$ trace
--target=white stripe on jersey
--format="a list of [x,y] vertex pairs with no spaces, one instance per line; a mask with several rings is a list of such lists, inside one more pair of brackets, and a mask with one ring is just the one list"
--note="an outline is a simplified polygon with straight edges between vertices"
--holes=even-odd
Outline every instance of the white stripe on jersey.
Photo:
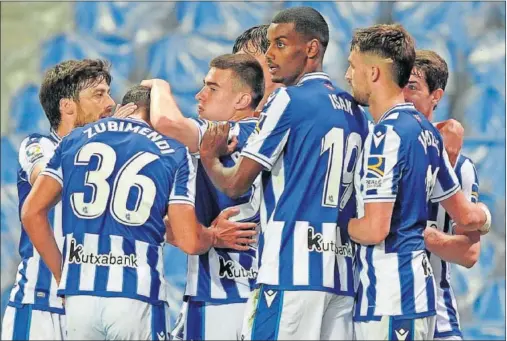
[[459,182],[457,177],[450,162],[446,151],[443,148],[442,155],[446,167],[449,171],[449,173],[452,177],[453,181],[456,185],[445,192],[437,178],[431,197],[431,201],[435,203],[442,201],[450,197],[460,190]]
[[[106,290],[112,292],[121,292],[123,289],[123,281],[113,280],[123,277],[123,266],[110,266],[108,273],[108,279],[107,283]],[[114,235],[110,235],[111,246],[110,250],[112,254],[119,255],[124,255],[123,246],[123,237]]]
[[[211,287],[211,297],[219,299],[226,299],[227,297],[226,293],[219,279],[215,278],[212,278],[210,283]],[[215,274],[219,273],[219,260],[218,255],[214,249],[209,249],[209,261],[210,273]]]
[[[175,192],[177,188],[177,184],[176,182],[178,178],[178,174],[181,168],[179,168],[174,178],[174,182],[172,188],[169,200],[169,204],[188,204],[195,205],[195,198],[196,176],[196,165],[195,167],[197,161],[187,152],[186,155],[187,161],[186,159],[189,174],[186,185],[187,192],[186,195],[176,195]],[[190,201],[189,198],[194,198],[194,201]]]
[[[79,290],[87,291],[91,291],[94,289],[96,268],[95,264],[86,263],[82,263],[80,269],[80,273]],[[98,251],[99,235],[93,234],[85,234],[84,236],[83,249],[84,253],[89,255],[91,254],[98,255]]]
[[282,234],[285,224],[284,222],[270,220],[267,225],[261,225],[263,232],[265,242],[260,262],[261,265],[258,272],[257,283],[277,285],[279,284],[279,270],[280,266],[279,261],[279,253],[281,248]]
[[[187,281],[185,291],[185,295],[193,296],[197,296],[198,277],[199,273],[199,256],[193,256],[189,255],[187,262]],[[212,248],[208,251],[211,252]]]
[[[330,288],[334,288],[335,284],[335,275],[334,271],[335,263],[337,259],[337,255],[333,252],[323,252],[322,255],[323,260],[322,262],[323,270],[322,268],[323,278],[323,286]],[[337,237],[340,233],[335,223],[323,223],[322,230],[323,239],[328,243],[330,242],[336,245],[342,245],[337,243]],[[344,284],[347,285],[346,281],[341,281],[341,290],[343,290]],[[308,268],[306,273],[310,273],[310,269]]]
[[[150,280],[137,280],[137,294],[144,296],[150,296],[151,282],[152,282],[151,275],[151,268],[148,266],[142,266],[144,267],[139,266],[136,270],[138,279],[145,279],[150,278]],[[138,258],[139,264],[147,264],[148,260],[147,258],[148,248],[148,244],[137,240],[135,242],[135,248],[136,254]]]
[[[308,234],[309,222],[303,222],[299,221],[295,223],[294,234],[294,241],[293,254],[294,264],[298,266],[293,266],[293,281],[294,285],[309,285],[309,278],[308,273],[309,265]],[[264,262],[261,266],[264,267]]]

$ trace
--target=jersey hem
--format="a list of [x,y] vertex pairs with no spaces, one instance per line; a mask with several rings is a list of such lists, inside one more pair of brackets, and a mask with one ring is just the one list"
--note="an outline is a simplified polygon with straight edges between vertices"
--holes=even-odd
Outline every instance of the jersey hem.
[[263,166],[267,171],[270,171],[272,169],[273,165],[269,162],[266,160],[265,160],[263,156],[259,154],[256,154],[243,150],[241,154],[241,156],[243,156],[253,160],[257,162]]
[[152,299],[144,296],[138,295],[128,295],[124,293],[118,292],[91,291],[62,290],[58,290],[58,295],[66,297],[67,296],[85,296],[108,297],[119,297],[132,299],[142,301],[154,305],[166,304],[167,302],[161,299]]
[[388,316],[396,320],[417,319],[436,315],[436,310],[430,310],[430,311],[418,313],[402,315],[395,315],[395,316],[387,314],[368,316],[353,316],[353,321],[356,322],[360,322],[379,321],[382,317],[383,316]]
[[463,338],[462,332],[459,330],[453,330],[451,331],[443,332],[439,332],[435,331],[434,336],[434,338],[443,338],[451,336],[458,336],[462,338]]
[[262,288],[281,291],[317,291],[326,292],[342,296],[354,297],[355,295],[354,290],[346,291],[338,290],[330,288],[319,286],[298,286],[294,285],[290,286],[284,285],[274,285],[262,283],[258,283],[257,287],[262,286]]
[[21,303],[9,301],[7,305],[14,308],[21,308],[24,306],[30,305],[32,308],[32,310],[45,311],[62,315],[65,314],[65,309],[63,308],[50,307],[45,305],[28,303]]
[[185,296],[189,296],[191,300],[192,301],[196,302],[200,302],[216,304],[227,304],[242,303],[246,303],[248,300],[248,298],[244,298],[224,299],[214,299],[206,297],[198,296],[196,296],[185,294]]

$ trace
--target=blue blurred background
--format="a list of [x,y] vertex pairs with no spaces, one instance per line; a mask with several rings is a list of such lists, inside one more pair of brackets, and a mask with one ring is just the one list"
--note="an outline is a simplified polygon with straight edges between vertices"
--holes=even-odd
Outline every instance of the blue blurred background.
[[[195,96],[208,69],[208,63],[214,56],[231,51],[235,37],[251,26],[267,23],[278,10],[292,6],[309,5],[319,10],[326,18],[330,26],[331,41],[325,59],[325,68],[335,83],[347,88],[344,78],[352,29],[377,23],[396,22],[403,24],[416,39],[417,48],[434,49],[445,58],[450,68],[450,77],[446,93],[436,112],[436,119],[457,118],[466,128],[466,138],[463,152],[476,163],[480,179],[480,198],[491,208],[493,215],[493,232],[483,238],[480,261],[470,271],[456,265],[453,269],[453,284],[458,300],[465,339],[505,339],[505,99],[505,2],[201,2],[143,2],[5,3],[1,5],[2,80],[1,85],[1,310],[3,314],[19,261],[17,253],[20,226],[17,209],[16,171],[18,144],[28,133],[46,131],[49,126],[38,100],[39,83],[44,70],[60,61],[71,58],[98,57],[109,59],[113,65],[112,95],[119,102],[127,88],[145,78],[158,77],[169,81],[180,105],[187,115],[196,115]],[[186,256],[168,245],[165,254],[166,274],[173,289],[171,305],[176,318],[185,282]]]

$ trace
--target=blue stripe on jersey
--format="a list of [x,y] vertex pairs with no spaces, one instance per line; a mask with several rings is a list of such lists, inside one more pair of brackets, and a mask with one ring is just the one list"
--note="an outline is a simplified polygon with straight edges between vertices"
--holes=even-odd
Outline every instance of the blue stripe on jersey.
[[22,269],[19,271],[22,276],[21,277],[17,284],[19,287],[19,289],[15,296],[14,302],[22,302],[23,297],[24,295],[24,291],[25,285],[27,282],[27,278],[26,274],[27,268],[28,258],[26,258],[22,260]]
[[41,288],[48,283],[48,290],[35,290],[35,305],[49,306],[49,299],[50,293],[49,288],[52,278],[52,273],[47,267],[41,257],[38,266],[38,277],[37,281],[36,288]]
[[187,323],[185,330],[186,340],[205,340],[205,302],[199,302],[193,301],[191,297],[188,302]]
[[377,293],[376,290],[376,276],[375,269],[373,266],[373,248],[369,246],[366,250],[366,261],[368,265],[368,269],[367,273],[368,277],[370,283],[367,289],[367,297],[369,302],[367,314],[369,316],[374,316],[374,311]]
[[159,258],[158,250],[150,245],[147,250],[147,257],[148,263],[150,267],[151,278],[150,298],[155,301],[158,300],[161,283],[160,278],[160,274],[156,269]]
[[[238,300],[244,301],[243,300],[240,296],[239,291],[235,282],[230,280],[225,277],[222,278],[220,278],[220,281],[224,289],[224,290],[227,295],[227,299],[231,301]],[[217,249],[217,253],[220,255],[218,256],[223,258],[225,262],[232,261],[232,260],[230,256],[227,252],[221,252],[219,253]]]
[[[95,271],[96,271],[94,287],[95,291],[107,291],[107,285],[109,277],[109,267],[105,266],[97,266]],[[110,238],[99,237],[98,253],[108,255],[111,251],[111,245]]]
[[[413,270],[411,265],[412,257],[411,253],[408,255],[398,254],[398,268],[400,279],[401,300],[402,304],[402,315],[408,315],[415,311],[414,284],[414,275]],[[381,271],[383,269],[378,269]]]
[[[139,279],[137,275],[136,269],[128,267],[123,267],[123,292],[127,294],[133,295],[137,295],[137,287]],[[132,242],[124,238],[122,244],[123,251],[125,255],[136,254],[135,246]]]
[[165,304],[159,304],[157,305],[151,305],[151,315],[152,319],[151,320],[152,340],[165,340],[168,334],[166,326],[166,315]]
[[199,257],[199,264],[200,262],[199,270],[204,270],[199,273],[197,283],[198,287],[197,292],[197,296],[208,297],[211,290],[209,264],[209,253],[205,253]]

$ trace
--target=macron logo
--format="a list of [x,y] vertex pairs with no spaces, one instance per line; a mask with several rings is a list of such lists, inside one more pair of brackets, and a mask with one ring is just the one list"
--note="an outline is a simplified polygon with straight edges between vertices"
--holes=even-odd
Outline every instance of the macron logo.
[[405,341],[408,335],[409,331],[407,329],[407,331],[402,328],[403,329],[397,330],[395,332],[398,340],[403,341]]
[[161,332],[157,333],[158,340],[161,341],[166,339],[165,334],[162,330]]
[[373,140],[376,147],[379,147],[380,144],[385,137],[385,134],[381,133],[382,132],[378,132],[374,135],[373,136]]
[[277,294],[278,293],[272,290],[267,290],[269,291],[265,291],[264,294],[268,308],[270,308],[272,304],[272,303],[275,298]]

